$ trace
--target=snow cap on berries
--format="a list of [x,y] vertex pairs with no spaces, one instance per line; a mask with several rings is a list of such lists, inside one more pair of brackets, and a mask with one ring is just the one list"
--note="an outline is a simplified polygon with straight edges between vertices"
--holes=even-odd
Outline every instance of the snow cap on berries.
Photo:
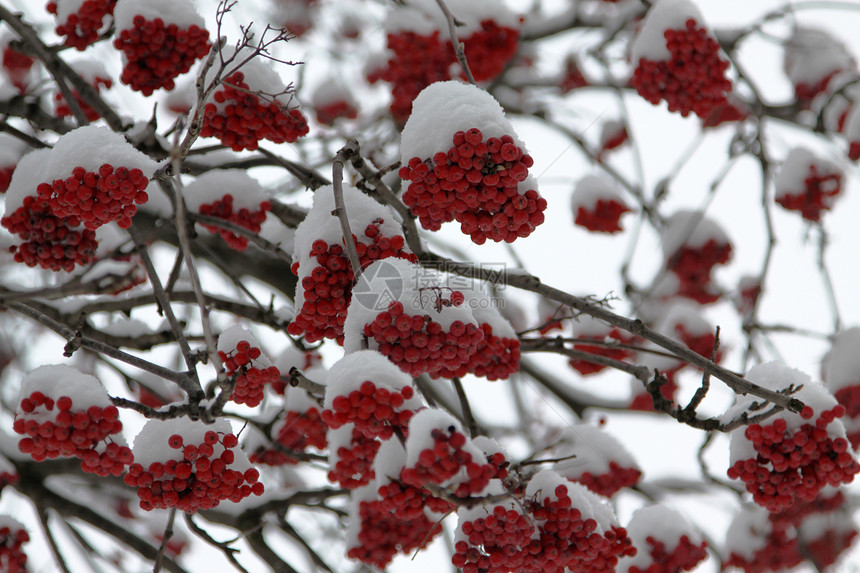
[[[786,158],[774,182],[775,191],[774,196],[776,201],[789,209],[800,210],[805,218],[818,221],[820,211],[830,209],[841,186],[842,171],[836,164],[817,156],[804,147],[794,147]],[[793,205],[792,198],[798,196],[802,198],[798,207]],[[811,182],[812,177],[815,181]]]
[[837,72],[855,69],[857,64],[853,57],[844,44],[834,38],[830,31],[800,25],[795,25],[791,38],[785,43],[784,62],[784,69],[789,79],[796,89],[800,86],[799,96],[811,99],[816,93],[825,89],[828,80]]
[[[435,408],[427,408],[415,414],[409,422],[409,434],[405,445],[407,458],[405,462],[407,466],[413,466],[418,463],[421,452],[426,449],[432,450],[434,446],[434,440],[431,434],[435,430],[439,430],[446,434],[457,432],[467,436],[468,434],[462,427],[459,421],[445,411]],[[467,440],[464,450],[472,454],[472,462],[484,463],[484,456],[482,452]]]
[[581,484],[570,482],[553,470],[541,470],[530,479],[525,491],[525,499],[533,499],[542,505],[547,497],[553,502],[559,498],[556,492],[557,488],[563,487],[572,501],[571,507],[579,509],[582,513],[583,519],[588,518],[595,519],[597,526],[594,532],[601,534],[618,525],[616,516],[605,499],[592,492]]
[[772,530],[772,525],[769,512],[761,507],[747,505],[737,512],[727,531],[724,552],[726,557],[732,554],[736,554],[748,562],[754,561],[756,552],[764,548],[768,543],[768,538]]
[[205,20],[200,16],[191,0],[118,0],[114,9],[114,20],[116,31],[135,29],[134,18],[139,15],[149,22],[160,18],[165,25],[174,24],[180,28],[188,28],[193,25],[205,29]]
[[[270,97],[283,106],[296,107],[298,102],[288,91],[288,87],[276,71],[266,63],[266,58],[254,57],[254,51],[248,47],[244,47],[237,51],[234,47],[225,47],[222,51],[224,61],[235,57],[234,62],[244,62],[238,71],[243,75],[243,81],[251,92],[258,92]],[[212,66],[207,73],[206,82],[207,86],[214,80],[218,71],[218,66]],[[220,112],[227,106],[227,102],[218,102],[211,96],[204,104],[214,104]],[[212,49],[219,50],[217,43]],[[218,93],[217,89],[212,93]]]
[[[403,388],[411,385],[412,379],[380,353],[374,350],[359,350],[346,355],[329,369],[325,385],[326,386],[323,407],[327,409],[332,409],[334,399],[339,396],[347,396],[352,392],[360,389],[364,381],[370,381],[378,388],[384,388],[390,391],[398,392]],[[421,398],[416,395],[404,402],[400,409],[416,409],[422,406]]]
[[184,188],[183,195],[188,209],[197,213],[203,204],[209,204],[224,198],[228,194],[232,196],[234,210],[247,209],[251,211],[258,211],[263,202],[269,201],[270,197],[257,180],[248,175],[245,170],[235,169],[214,169],[202,174]]
[[24,156],[14,174],[6,195],[6,216],[10,215],[22,205],[26,196],[36,196],[36,189],[40,183],[71,177],[74,167],[81,167],[90,172],[98,172],[101,165],[108,164],[116,168],[140,169],[147,178],[151,178],[157,167],[157,163],[136,149],[121,135],[106,127],[90,125],[75,129],[61,136],[51,149],[37,150]]
[[558,446],[553,449],[553,458],[571,458],[557,462],[554,467],[555,471],[566,478],[579,482],[606,495],[611,488],[616,490],[626,485],[632,485],[626,477],[617,488],[609,484],[592,483],[595,479],[599,483],[602,476],[619,472],[629,473],[634,484],[641,472],[636,461],[619,440],[604,430],[588,424],[578,424],[566,430]]
[[[163,420],[151,419],[144,425],[139,434],[135,437],[132,449],[135,457],[135,462],[147,468],[154,462],[165,462],[171,460],[179,462],[184,459],[183,448],[174,448],[169,445],[169,439],[175,435],[181,436],[183,445],[197,445],[206,443],[205,437],[208,432],[213,431],[219,434],[219,438],[228,434],[232,434],[232,428],[226,419],[218,419],[212,424],[206,424],[200,421],[185,418]],[[244,471],[252,467],[244,451],[238,448],[232,448],[234,455],[234,462],[228,466],[236,471]],[[224,450],[224,446],[220,442],[213,444],[214,453],[210,458],[215,459],[219,457]]]
[[[448,22],[435,0],[411,0],[407,5],[396,5],[389,11],[384,27],[388,33],[408,31],[423,35],[430,35],[436,31],[448,31]],[[457,22],[463,24],[458,26],[458,36],[462,38],[468,36],[481,29],[481,23],[486,20],[492,20],[500,26],[511,28],[519,28],[519,19],[505,4],[496,0],[454,0],[448,3],[449,8],[456,16]]]
[[479,129],[485,139],[492,137],[511,136],[517,146],[527,153],[525,146],[517,136],[512,124],[507,119],[501,106],[489,93],[478,87],[457,81],[435,82],[422,90],[412,103],[412,112],[402,132],[401,141],[401,162],[406,166],[413,157],[424,159],[432,158],[435,153],[446,151],[450,148],[456,132],[474,128]]
[[104,408],[112,405],[110,398],[101,382],[93,376],[82,372],[75,368],[64,365],[46,365],[38,368],[27,374],[22,381],[18,403],[20,407],[16,412],[16,417],[43,422],[55,418],[55,412],[48,413],[44,408],[38,408],[30,412],[25,412],[20,409],[21,401],[29,397],[35,392],[40,392],[46,397],[52,399],[56,402],[60,397],[67,396],[72,398],[74,411],[85,410],[93,406]]
[[[240,342],[245,341],[253,348],[260,348],[260,345],[250,331],[240,325],[236,324],[228,328],[221,333],[218,338],[217,351],[229,354],[235,350]],[[273,365],[266,355],[261,353],[257,358],[251,358],[249,364],[258,368],[267,368]]]
[[714,220],[706,216],[700,211],[680,210],[668,218],[665,229],[662,234],[662,248],[665,260],[669,260],[681,247],[698,248],[702,247],[711,240],[720,245],[729,244],[729,238],[720,225]]
[[690,0],[657,0],[648,11],[640,31],[633,43],[632,50],[632,61],[636,66],[641,58],[656,61],[667,61],[671,59],[671,55],[667,47],[667,41],[664,33],[668,30],[685,30],[687,20],[692,19],[699,23],[704,22],[701,12]]

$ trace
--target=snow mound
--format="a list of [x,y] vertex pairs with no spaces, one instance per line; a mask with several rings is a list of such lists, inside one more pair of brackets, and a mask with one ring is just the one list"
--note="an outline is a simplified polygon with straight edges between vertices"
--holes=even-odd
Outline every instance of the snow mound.
[[657,0],[648,11],[645,18],[640,31],[632,45],[632,62],[637,65],[640,59],[645,59],[655,61],[667,61],[671,59],[671,55],[666,45],[666,39],[664,35],[666,30],[684,30],[686,26],[686,21],[691,18],[701,25],[703,21],[703,17],[697,7],[689,0]]
[[117,31],[130,30],[135,28],[133,21],[136,15],[141,15],[148,21],[153,21],[160,18],[165,25],[174,24],[178,27],[186,29],[194,25],[200,28],[205,28],[205,20],[199,15],[192,0],[119,0],[114,9],[114,23]]

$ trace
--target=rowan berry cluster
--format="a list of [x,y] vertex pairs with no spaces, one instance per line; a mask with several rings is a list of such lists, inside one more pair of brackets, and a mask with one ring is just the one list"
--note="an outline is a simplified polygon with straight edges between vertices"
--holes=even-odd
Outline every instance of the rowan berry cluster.
[[[171,435],[167,442],[171,449],[181,450],[182,460],[171,459],[164,462],[152,462],[146,469],[139,463],[132,464],[124,478],[126,485],[137,488],[141,508],[145,510],[173,508],[190,513],[216,507],[224,500],[238,502],[252,494],[261,496],[265,488],[259,480],[259,471],[251,468],[242,472],[229,468],[235,462],[235,453],[231,450],[238,445],[238,439],[231,433],[222,434],[214,431],[207,431],[203,441],[198,444],[185,444],[182,436],[178,434]],[[222,450],[219,456],[215,456],[216,448]]]
[[347,555],[351,558],[384,569],[398,552],[409,554],[415,550],[425,548],[442,530],[441,525],[430,520],[422,513],[413,519],[407,520],[401,519],[382,507],[382,502],[375,500],[359,502],[358,515],[360,526],[355,544],[348,549]]
[[681,247],[672,255],[667,263],[667,268],[679,278],[679,288],[678,295],[690,298],[701,304],[712,303],[720,297],[710,290],[712,268],[719,264],[725,264],[730,260],[732,253],[731,243],[710,239],[702,245],[697,247],[685,245]]
[[215,103],[210,102],[205,105],[201,137],[218,137],[222,144],[236,151],[249,150],[257,150],[258,142],[264,139],[277,143],[294,142],[300,137],[308,133],[307,121],[298,109],[287,109],[276,100],[268,102],[262,101],[260,96],[252,93],[249,85],[244,82],[244,73],[236,72],[222,81],[222,85],[211,95]]
[[462,569],[464,573],[503,573],[509,571],[525,571],[532,556],[522,549],[529,545],[534,529],[529,517],[514,509],[507,509],[502,505],[493,506],[491,513],[488,507],[486,517],[479,517],[469,520],[461,520],[458,526],[460,534],[466,538],[455,542],[452,562],[454,566]]
[[[324,338],[336,339],[339,343],[343,343],[343,326],[350,300],[354,281],[354,272],[341,244],[330,244],[321,239],[314,241],[309,255],[318,263],[307,276],[303,277],[300,286],[303,290],[304,304],[288,328],[288,332],[295,336],[303,334],[306,342],[315,342]],[[405,250],[405,241],[403,235],[383,236],[379,228],[384,220],[378,219],[365,227],[363,239],[353,238],[361,267],[365,269],[375,261],[393,257],[416,263],[418,256]],[[293,273],[299,276],[299,263],[295,262],[291,268]]]
[[[845,409],[846,417],[852,419],[860,418],[860,383],[854,385],[846,386],[836,391],[834,395],[837,400]],[[856,450],[860,444],[860,429],[852,431],[848,431],[847,436],[853,447]]]
[[443,223],[455,220],[460,223],[462,232],[469,235],[476,244],[482,244],[487,240],[512,242],[519,237],[526,237],[543,222],[547,202],[532,188],[520,194],[519,186],[527,177],[534,160],[518,146],[510,135],[485,139],[479,128],[454,133],[453,146],[446,152],[440,152],[425,160],[414,156],[399,172],[400,178],[411,182],[402,200],[418,218],[424,229],[438,230]]
[[[58,24],[55,30],[58,36],[65,36],[64,44],[82,51],[99,39],[99,32],[104,26],[105,17],[113,14],[117,0],[85,0],[75,12],[69,15],[65,22]],[[57,15],[58,10],[57,1],[53,0],[47,3],[46,9],[49,13]]]
[[725,103],[714,106],[711,110],[707,117],[702,119],[702,128],[715,128],[725,123],[744,121],[749,115],[750,111],[746,106],[729,97]]
[[578,477],[572,480],[585,486],[592,491],[600,495],[607,497],[611,497],[621,489],[625,487],[629,487],[638,483],[643,473],[637,468],[625,468],[615,461],[608,461],[609,468],[607,472],[597,475],[591,472],[587,471],[583,473]]
[[602,161],[608,152],[612,151],[620,147],[630,139],[625,124],[620,121],[610,121],[603,124],[600,139],[599,148],[596,155],[598,161]]
[[305,451],[310,446],[322,450],[327,447],[326,435],[328,427],[322,420],[318,409],[311,407],[306,412],[287,411],[282,424],[275,426],[276,434],[275,440],[277,445],[270,448],[262,446],[248,456],[251,463],[260,463],[275,466],[289,464],[297,464],[300,460],[291,454]]
[[142,204],[149,200],[145,189],[150,182],[140,169],[130,169],[104,164],[95,172],[91,172],[79,166],[73,169],[71,177],[64,180],[59,178],[51,183],[41,183],[37,188],[38,200],[46,202],[55,216],[79,219],[86,229],[94,230],[107,223],[116,221],[121,228],[128,228],[137,210],[135,203]]
[[27,555],[22,551],[21,546],[30,540],[28,532],[19,524],[5,518],[0,525],[0,563],[3,567],[3,571],[7,573],[26,573]]
[[354,489],[368,484],[375,476],[372,465],[381,444],[378,439],[366,437],[361,431],[351,428],[351,438],[349,446],[338,447],[336,451],[336,460],[327,476],[330,481],[338,483],[342,488]]
[[253,346],[247,341],[240,340],[233,351],[227,352],[219,350],[218,354],[224,365],[229,376],[235,377],[236,383],[230,398],[231,401],[253,407],[259,405],[263,398],[265,385],[280,379],[280,373],[276,366],[265,366],[258,362],[262,355],[260,348]]
[[669,61],[658,61],[640,58],[630,82],[644,99],[656,105],[663,99],[667,100],[669,111],[677,111],[686,117],[691,111],[703,119],[708,118],[715,107],[725,104],[733,84],[724,76],[729,64],[719,56],[720,45],[704,27],[698,25],[695,19],[689,18],[683,30],[666,30],[664,34],[670,57]]
[[[632,356],[633,351],[625,348],[615,348],[603,345],[597,346],[578,342],[574,342],[574,349],[580,351],[617,360],[624,360]],[[608,342],[611,341],[623,344],[629,344],[632,340],[617,328],[611,328],[604,336],[582,334],[577,336],[575,340],[590,341],[588,340]],[[571,359],[568,364],[584,376],[591,375],[602,371],[607,367],[584,359]]]
[[[73,91],[72,94],[74,98],[87,120],[91,122],[95,121],[101,117],[99,113],[82,99],[77,91]],[[73,113],[69,104],[61,92],[57,92],[54,97],[55,101],[55,112],[58,117],[71,117]],[[92,86],[98,94],[102,86],[106,89],[110,89],[113,83],[111,79],[100,77],[95,77]]]
[[157,89],[173,90],[175,86],[174,79],[180,75],[188,72],[195,61],[206,55],[210,48],[208,31],[193,24],[187,29],[181,28],[173,23],[166,24],[162,19],[148,20],[138,14],[133,20],[133,28],[120,30],[118,36],[114,41],[114,47],[124,53],[126,62],[120,78],[123,83],[149,97]]
[[98,245],[94,231],[87,229],[77,229],[81,223],[79,217],[59,217],[54,214],[47,200],[29,196],[24,198],[23,205],[11,214],[0,219],[0,224],[11,233],[23,239],[23,243],[9,247],[9,251],[14,253],[14,260],[32,267],[38,265],[46,269],[72,271],[76,265],[86,265],[93,260]]
[[350,102],[342,101],[336,101],[322,105],[316,105],[314,109],[316,117],[318,123],[325,125],[333,125],[334,121],[341,118],[354,119],[358,116],[358,111]]
[[17,473],[14,470],[10,471],[0,471],[0,492],[8,485],[13,485],[18,483],[19,477]]
[[119,476],[133,459],[131,449],[113,442],[105,443],[110,437],[121,433],[122,427],[117,408],[111,404],[103,408],[95,405],[83,410],[73,410],[74,403],[71,397],[62,396],[55,400],[39,391],[34,391],[29,396],[22,399],[19,406],[20,412],[12,426],[16,433],[26,436],[19,441],[18,447],[21,452],[27,454],[37,461],[65,456],[73,456],[82,460],[81,467],[83,471],[103,476]]
[[477,351],[484,335],[483,331],[474,323],[465,323],[459,320],[454,321],[446,332],[441,324],[431,319],[429,315],[412,315],[405,312],[401,302],[395,301],[389,304],[388,309],[379,313],[373,321],[364,326],[363,334],[378,345],[378,351],[407,373],[414,377],[426,372],[431,377],[436,378],[442,376],[443,372],[456,371],[470,360]]
[[444,372],[441,377],[448,378],[470,374],[480,377],[484,377],[491,381],[507,379],[511,375],[519,371],[519,364],[521,356],[519,339],[494,335],[491,324],[481,323],[480,328],[484,335],[483,339],[479,344],[476,352],[469,361],[455,372]]
[[[845,410],[840,404],[833,408],[821,412],[814,424],[805,423],[796,430],[789,433],[785,419],[778,418],[768,425],[752,424],[746,428],[744,435],[751,443],[756,453],[756,457],[736,461],[728,470],[728,476],[733,479],[741,479],[746,485],[747,491],[753,494],[754,501],[771,512],[780,512],[792,506],[796,500],[812,501],[826,485],[836,486],[851,482],[860,470],[860,465],[849,451],[850,445],[845,438],[835,437],[828,432],[827,426],[837,418],[843,417]],[[800,415],[809,421],[815,413],[808,405]]]
[[[266,219],[266,214],[271,208],[271,203],[267,201],[261,203],[258,210],[252,211],[243,207],[234,211],[232,194],[227,194],[222,198],[211,203],[203,204],[198,208],[201,214],[220,218],[234,223],[255,233],[259,233],[262,224]],[[230,247],[239,251],[244,251],[247,247],[249,241],[247,237],[238,235],[229,230],[216,226],[203,224],[203,227],[213,233],[218,233]]]
[[526,509],[539,524],[539,537],[531,539],[524,549],[533,559],[522,571],[533,572],[561,573],[567,569],[588,573],[609,572],[614,571],[619,557],[637,553],[624,528],[612,525],[599,532],[597,521],[574,506],[568,490],[576,484],[560,485],[552,492],[545,492],[524,503]]
[[27,86],[25,80],[35,62],[34,58],[24,53],[18,51],[7,45],[3,50],[2,61],[2,65],[11,83],[23,94],[26,90]]
[[742,569],[747,573],[761,573],[769,571],[780,571],[789,570],[800,564],[804,559],[799,550],[797,536],[789,535],[785,528],[773,528],[766,536],[763,545],[757,549],[750,555],[745,555],[735,552],[731,552],[728,559],[723,562],[726,567],[734,567]]
[[646,568],[634,565],[628,569],[628,573],[675,573],[692,570],[695,566],[707,557],[706,544],[705,540],[698,544],[692,543],[687,535],[682,535],[677,544],[671,551],[667,551],[666,544],[651,536],[646,537],[646,541],[649,546],[649,554],[651,562]]
[[833,198],[841,192],[842,174],[838,172],[829,172],[819,173],[817,166],[813,164],[809,169],[809,173],[804,180],[804,188],[794,193],[783,193],[776,197],[775,201],[787,210],[800,212],[804,219],[815,222],[820,220],[822,212],[830,209],[833,202]]
[[377,491],[380,509],[388,512],[399,519],[409,521],[417,519],[424,515],[424,508],[436,513],[445,514],[456,509],[452,503],[431,494],[422,486],[418,486],[407,483],[402,480],[391,480],[380,486]]
[[[456,55],[450,40],[441,38],[438,30],[427,36],[410,31],[403,31],[387,34],[387,49],[394,55],[388,60],[386,68],[371,73],[367,79],[372,83],[382,80],[392,84],[392,101],[390,109],[395,120],[402,124],[410,116],[412,102],[423,89],[433,83],[453,79],[452,70],[457,60]],[[462,39],[472,74],[476,81],[489,81],[500,73],[515,54],[519,37],[517,30],[499,25],[491,19],[481,21],[479,30]]]
[[504,466],[504,456],[499,453],[493,455],[493,462],[481,463],[473,458],[472,454],[462,448],[467,444],[467,437],[462,433],[453,429],[443,430],[437,428],[432,430],[433,447],[421,450],[414,466],[401,469],[400,478],[405,484],[420,488],[427,484],[442,485],[465,469],[467,480],[458,479],[454,493],[459,497],[467,497],[478,493],[485,489],[491,479],[507,477],[507,469],[499,469]]
[[332,429],[337,429],[348,423],[353,423],[356,430],[368,437],[377,437],[384,440],[391,438],[395,428],[403,431],[414,412],[408,409],[403,409],[404,401],[411,399],[415,395],[412,386],[406,386],[395,392],[385,387],[378,387],[372,381],[368,380],[362,383],[359,389],[351,392],[347,395],[336,396],[332,402],[332,408],[323,410],[321,416],[322,420]]
[[559,86],[563,95],[575,89],[589,85],[583,74],[575,57],[571,56],[565,59],[565,66]]

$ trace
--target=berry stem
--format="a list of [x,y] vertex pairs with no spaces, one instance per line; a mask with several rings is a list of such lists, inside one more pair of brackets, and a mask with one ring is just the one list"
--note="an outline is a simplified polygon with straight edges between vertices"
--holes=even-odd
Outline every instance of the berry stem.
[[466,58],[465,51],[465,44],[458,39],[456,28],[457,25],[462,25],[462,23],[458,22],[447,6],[444,0],[435,0],[446,18],[452,43],[455,48],[456,56],[463,70],[465,76],[471,85],[477,85]]
[[362,270],[353,235],[350,226],[348,215],[343,196],[343,170],[345,162],[357,152],[352,140],[337,152],[333,161],[332,170],[334,200],[336,208],[333,213],[340,221],[347,253],[354,276],[354,281],[358,280]]

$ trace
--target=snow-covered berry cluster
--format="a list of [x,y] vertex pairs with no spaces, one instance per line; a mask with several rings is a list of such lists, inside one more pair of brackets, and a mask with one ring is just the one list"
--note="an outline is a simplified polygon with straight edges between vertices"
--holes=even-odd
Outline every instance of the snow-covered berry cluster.
[[633,44],[633,61],[636,66],[631,82],[641,96],[656,106],[662,99],[667,102],[669,111],[677,111],[686,117],[691,111],[703,119],[708,118],[715,107],[725,104],[733,85],[724,75],[730,64],[721,56],[719,43],[710,31],[701,24],[703,20],[697,8],[688,0],[663,0],[654,5],[647,15],[639,35]]
[[850,51],[829,32],[821,29],[799,25],[792,28],[792,36],[784,43],[784,69],[789,80],[794,87],[795,97],[802,108],[809,109],[816,97],[825,94],[832,89],[831,82],[840,73],[847,72],[852,76],[856,74],[857,65]]
[[[299,311],[287,330],[293,336],[304,335],[306,341],[314,342],[327,337],[343,342],[343,326],[351,299],[355,277],[343,245],[343,232],[338,218],[332,214],[335,206],[332,187],[324,187],[315,191],[313,207],[296,230],[292,270],[299,280],[295,303]],[[393,212],[354,188],[344,184],[343,194],[351,229],[362,234],[353,237],[360,264],[366,274],[373,261],[403,259],[415,262],[418,258],[407,247],[400,227]]]
[[113,43],[114,47],[123,52],[125,64],[120,78],[123,83],[149,97],[157,89],[173,90],[175,86],[174,79],[180,75],[188,72],[195,61],[206,55],[210,50],[209,36],[204,20],[199,16],[190,0],[160,0],[141,3],[135,0],[118,0],[114,13],[117,35]]
[[559,87],[563,95],[575,89],[587,86],[588,82],[581,70],[577,59],[575,55],[569,55],[565,60],[561,79],[559,83]]
[[[792,506],[797,500],[812,501],[826,485],[836,486],[851,482],[860,470],[860,466],[851,451],[844,427],[838,419],[844,415],[844,409],[822,385],[814,383],[804,374],[778,363],[769,363],[752,368],[746,379],[767,388],[777,390],[791,384],[804,386],[794,395],[808,404],[801,414],[781,413],[764,423],[750,425],[732,432],[731,445],[731,465],[728,471],[729,478],[742,480],[756,503],[772,512],[780,512]],[[746,411],[752,401],[749,397],[741,397],[726,415],[731,416]]]
[[98,40],[99,34],[106,26],[106,21],[113,13],[118,0],[86,0],[82,2],[74,0],[50,0],[46,7],[47,11],[57,17],[58,24],[55,30],[58,36],[65,36],[64,44],[82,51]]
[[[371,72],[367,78],[372,82],[381,80],[391,84],[392,95],[391,112],[395,120],[402,124],[411,116],[413,99],[425,88],[433,83],[453,79],[460,75],[456,54],[448,35],[447,23],[443,14],[433,2],[420,1],[392,8],[386,22],[388,59],[385,67]],[[470,71],[477,82],[491,80],[500,73],[516,53],[519,38],[518,19],[502,5],[484,0],[456,1],[450,6],[461,23],[458,33],[468,59]]]
[[19,477],[16,467],[6,458],[0,455],[0,493],[8,485],[13,485],[18,483]]
[[719,293],[714,292],[711,274],[715,266],[726,264],[732,256],[732,246],[726,234],[716,222],[706,217],[700,212],[682,210],[677,212],[668,219],[666,228],[663,232],[662,245],[666,269],[670,271],[677,277],[678,283],[677,295],[692,299],[701,304],[711,303],[719,299]]
[[534,159],[524,151],[524,145],[515,138],[513,129],[496,100],[479,88],[457,82],[437,82],[422,91],[413,103],[414,111],[403,130],[401,146],[402,165],[398,175],[409,183],[402,200],[418,218],[422,226],[429,230],[438,230],[443,223],[456,220],[465,234],[469,235],[476,244],[483,244],[487,239],[510,242],[528,235],[543,222],[547,203],[537,192],[535,182],[528,174]]
[[369,437],[354,428],[354,424],[348,423],[335,430],[330,430],[327,435],[327,440],[329,447],[329,461],[330,469],[327,476],[330,481],[337,483],[343,488],[354,489],[367,485],[375,476],[373,463],[381,444],[378,439]]
[[[389,259],[372,263],[356,287],[344,326],[345,337],[344,344],[347,350],[357,350],[365,339],[370,348],[377,350],[408,374],[415,376],[425,373],[435,378],[457,371],[473,357],[483,339],[484,333],[474,319],[468,308],[462,305],[464,297],[459,291],[446,292],[441,286],[417,287],[406,282],[417,276],[417,266],[401,259]],[[371,301],[364,296],[371,293],[385,293],[387,282],[399,278],[400,293],[389,293],[394,300],[387,304],[376,297]]]
[[[103,89],[110,89],[113,84],[109,73],[102,62],[98,60],[79,60],[69,64],[72,69],[98,93]],[[77,90],[72,90],[73,97],[88,121],[96,121],[100,117],[99,113],[82,98]],[[69,117],[73,115],[71,107],[61,92],[57,91],[54,95],[56,117]]]
[[552,457],[559,460],[554,469],[558,474],[569,480],[580,483],[599,495],[611,497],[624,487],[634,486],[640,481],[642,473],[633,457],[616,438],[607,432],[589,424],[578,424],[565,431],[559,443],[552,451]]
[[575,187],[571,201],[571,205],[575,224],[593,232],[613,234],[622,230],[620,219],[623,214],[632,210],[610,182],[601,177],[594,175],[588,175],[580,180]]
[[251,467],[243,451],[237,448],[238,440],[225,420],[218,420],[212,425],[185,419],[149,420],[135,439],[134,446],[135,460],[124,477],[125,484],[138,489],[139,506],[145,510],[175,508],[188,513],[216,507],[224,500],[238,502],[252,494],[261,496],[265,488],[259,480],[259,471]]
[[341,118],[352,119],[356,118],[358,114],[358,105],[354,97],[340,81],[332,79],[320,85],[313,93],[311,99],[317,122],[324,125],[333,125],[336,120]]
[[94,229],[115,221],[122,227],[128,227],[137,209],[136,205],[147,201],[146,186],[156,166],[155,162],[129,144],[124,137],[105,127],[85,126],[61,136],[52,148],[33,151],[21,158],[6,195],[5,214],[0,224],[25,241],[21,244],[10,247],[16,261],[53,270],[73,270],[76,264],[84,265],[92,261],[97,245]]
[[823,211],[830,210],[836,197],[841,192],[842,180],[842,172],[837,165],[816,156],[805,148],[797,147],[790,152],[775,180],[775,201],[784,208],[791,211],[798,211],[804,219],[815,222],[820,220]]
[[264,396],[264,389],[266,385],[280,379],[280,372],[262,352],[257,341],[251,333],[239,325],[234,325],[221,333],[218,339],[218,353],[229,376],[235,378],[235,385],[230,397],[231,401],[253,407],[259,405]]
[[514,503],[494,505],[483,505],[471,510],[461,509],[458,513],[459,518],[452,563],[466,573],[499,573],[507,571],[524,571],[527,566],[530,555],[524,548],[528,547],[535,528],[529,517]]
[[354,429],[369,437],[377,437],[384,440],[391,438],[395,430],[405,435],[408,422],[414,413],[422,404],[415,394],[410,378],[377,351],[363,350],[348,354],[331,367],[327,380],[322,419],[331,429],[337,429],[348,423],[353,423]]
[[222,144],[236,151],[256,150],[260,141],[265,139],[277,143],[293,142],[308,133],[307,121],[299,109],[286,107],[291,103],[291,99],[282,95],[287,89],[275,72],[258,59],[252,59],[243,66],[242,71],[238,71],[223,80],[220,87],[215,90],[205,105],[201,137],[218,137]]
[[[242,227],[254,233],[259,233],[272,206],[268,195],[258,182],[242,170],[228,170],[214,169],[203,174],[185,188],[184,196],[188,209],[204,215],[226,220]],[[232,249],[243,251],[248,247],[249,239],[224,228],[200,223],[207,231],[219,234]]]
[[27,556],[22,549],[22,545],[30,540],[29,535],[24,525],[9,516],[3,515],[0,518],[0,565],[5,573],[26,573]]
[[823,368],[825,385],[834,395],[836,399],[845,409],[845,416],[841,419],[847,431],[847,437],[856,451],[860,446],[860,355],[857,351],[860,340],[860,328],[854,326],[838,334],[834,341],[831,349],[824,361]]
[[10,42],[11,38],[4,38],[0,43],[2,47],[2,68],[9,80],[16,88],[22,94],[26,92],[29,82],[30,72],[36,60],[29,55],[14,49]]
[[658,504],[644,507],[635,511],[627,527],[629,535],[637,552],[635,556],[621,559],[616,570],[620,573],[678,573],[691,570],[707,557],[707,544],[684,516],[666,506]]
[[749,106],[737,97],[731,94],[729,94],[725,103],[714,106],[708,116],[702,119],[702,128],[715,128],[727,123],[739,122],[745,120],[750,114]]
[[38,461],[60,457],[76,457],[82,460],[81,467],[83,471],[104,476],[110,475],[119,476],[133,459],[131,450],[122,442],[122,425],[117,407],[112,404],[100,381],[71,367],[58,365],[40,367],[27,375],[22,382],[22,391],[13,427],[15,432],[24,436],[18,443],[18,449]]
[[621,120],[610,120],[604,122],[601,126],[601,131],[598,143],[598,148],[596,156],[599,161],[603,161],[606,155],[610,152],[617,149],[629,140],[629,136],[625,122]]
[[[303,389],[289,386],[285,391],[284,411],[271,426],[271,438],[263,436],[256,440],[251,437],[244,444],[245,449],[252,452],[249,456],[250,462],[276,466],[298,464],[302,455],[311,447],[323,451],[327,446],[327,433],[329,429],[321,417],[319,404]],[[279,367],[283,362],[279,359],[277,363]]]

